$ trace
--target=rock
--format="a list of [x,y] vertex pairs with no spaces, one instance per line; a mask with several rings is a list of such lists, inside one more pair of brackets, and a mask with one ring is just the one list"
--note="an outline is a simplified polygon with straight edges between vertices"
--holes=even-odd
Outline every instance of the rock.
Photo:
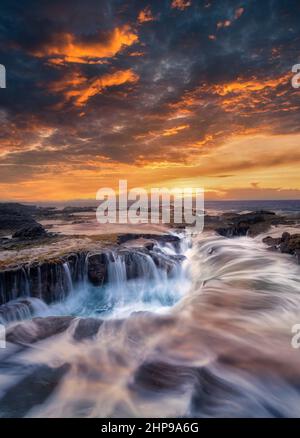
[[276,252],[278,250],[277,247],[278,246],[271,246],[266,249],[271,252]]
[[0,204],[0,230],[3,232],[14,232],[24,227],[28,227],[36,225],[37,223],[31,215],[31,208],[28,209],[23,206],[25,208],[18,204]]
[[[146,245],[138,247],[131,246],[127,247],[121,246],[117,248],[87,255],[87,253],[83,252],[67,254],[57,259],[18,266],[0,271],[0,305],[16,299],[28,296],[41,299],[48,304],[65,299],[70,291],[70,276],[74,285],[80,281],[84,280],[86,274],[90,282],[95,286],[100,286],[104,284],[108,281],[108,266],[110,262],[114,262],[115,257],[121,256],[125,262],[127,279],[141,278],[146,275],[144,271],[145,268],[151,271],[149,257],[153,260],[156,266],[170,274],[173,268],[183,261],[183,257],[179,255],[171,255],[167,256],[157,248],[154,249],[155,243],[147,241]],[[171,236],[176,246],[180,242],[178,238]],[[69,270],[69,272],[66,271],[66,263]]]
[[[127,280],[130,280],[140,278],[146,275],[151,275],[151,266],[149,272],[145,272],[149,263],[149,257],[153,260],[156,266],[161,269],[166,271],[169,275],[174,267],[181,263],[184,258],[183,256],[167,256],[158,250],[153,250],[153,244],[140,247],[121,247],[115,250],[115,255],[111,252],[105,252],[97,254],[93,254],[88,257],[88,276],[89,280],[93,285],[98,286],[105,284],[108,280],[108,264],[114,262],[115,258],[121,257],[125,264]],[[177,239],[173,240],[177,243]]]
[[142,363],[136,371],[134,376],[134,380],[131,386],[138,391],[149,391],[158,393],[174,391],[178,391],[185,385],[191,384],[194,380],[194,369],[191,367],[171,364],[171,363],[155,361]]
[[70,280],[67,274],[66,267],[66,262],[69,269],[69,273],[73,284],[84,280],[86,272],[86,252],[79,252],[67,254],[60,258],[47,261],[35,262],[29,264],[13,267],[0,271],[0,305],[12,300],[29,296],[41,299],[49,304],[53,302],[59,301],[65,298],[71,290],[70,285]]
[[285,231],[282,235],[281,239],[283,240],[281,241],[286,241],[290,239],[291,236],[290,233],[286,232]]
[[169,234],[165,234],[161,235],[157,234],[144,234],[129,233],[125,234],[119,235],[117,240],[118,244],[123,244],[128,241],[131,240],[136,240],[141,238],[149,240],[153,240],[155,242],[162,243],[160,244],[167,243],[177,244],[180,242],[180,238],[178,236]]
[[96,207],[90,206],[84,207],[68,206],[67,206],[62,209],[63,214],[64,213],[70,214],[77,213],[94,212],[96,212]]
[[34,318],[30,321],[25,321],[8,328],[7,333],[6,340],[11,343],[21,345],[26,345],[34,343],[50,337],[61,333],[65,331],[69,327],[71,323],[75,318],[71,316],[66,316],[58,317],[52,316],[54,317],[38,318]]
[[32,303],[27,299],[21,299],[16,301],[15,301],[4,304],[0,306],[0,323],[6,324],[10,322],[23,320],[29,318],[33,315],[34,308],[33,310]]
[[268,236],[263,239],[263,242],[269,246],[274,247],[276,248],[281,242],[281,238],[273,238],[270,236]]
[[155,243],[150,241],[146,241],[144,244],[144,247],[148,250],[153,250]]
[[199,416],[199,412],[204,413],[209,417],[212,412],[212,410],[227,403],[228,399],[233,400],[242,400],[245,395],[242,391],[239,386],[231,383],[224,377],[214,373],[207,367],[202,367],[193,370],[193,377],[194,375],[192,395],[189,410],[189,411],[193,417]]
[[296,259],[297,263],[299,263],[300,247],[300,234],[296,234],[292,235],[290,233],[284,232],[280,238],[273,238],[269,236],[263,239],[264,244],[265,243],[273,249],[279,250],[281,253],[294,255]]
[[93,318],[81,318],[78,322],[75,330],[73,336],[76,341],[81,341],[85,339],[91,338],[97,334],[99,329],[103,322],[104,321]]
[[14,233],[12,237],[15,238],[22,240],[30,240],[42,238],[47,236],[47,233],[43,226],[37,223],[36,224],[28,226],[22,227],[21,229]]
[[[279,220],[273,212],[265,211],[260,211],[244,214],[228,214],[219,218],[219,222],[223,222],[223,226],[216,226],[215,231],[219,234],[223,236],[231,238],[234,237],[246,236],[246,235],[254,237],[260,233],[267,231],[269,227],[273,224],[278,223]],[[212,219],[210,221],[212,226]]]
[[230,238],[244,236],[246,236],[249,230],[249,226],[229,226],[225,227],[217,228],[216,231],[219,235]]
[[300,234],[289,235],[289,237],[286,237],[288,233],[284,233],[285,235],[286,236],[282,236],[282,241],[280,244],[280,250],[282,253],[295,254],[295,250],[300,250]]
[[173,270],[182,263],[185,258],[185,256],[181,255],[170,255],[166,257],[165,254],[155,251],[151,251],[151,256],[156,266],[160,269],[166,272],[168,275],[172,274]]
[[254,213],[256,214],[268,216],[268,215],[271,216],[276,216],[276,213],[271,211],[265,210],[258,210]]
[[[34,318],[29,321],[29,320],[21,322],[9,327],[7,331],[7,342],[23,346],[27,346],[34,343],[65,332],[76,318],[71,316],[50,316],[52,317]],[[96,335],[103,322],[101,319],[91,318],[79,318],[74,329],[73,337],[75,341],[81,341],[85,339],[91,338]]]
[[135,279],[149,276],[150,279],[153,273],[151,267],[151,262],[149,266],[150,257],[156,266],[156,267],[164,271],[168,274],[171,274],[174,268],[180,264],[185,258],[184,256],[180,255],[169,255],[167,256],[162,252],[158,250],[148,250],[145,248],[132,248],[129,250],[122,249],[117,253],[122,256],[123,256],[125,263],[127,280]]
[[5,418],[17,418],[24,417],[33,407],[44,403],[51,395],[70,368],[70,364],[64,364],[57,368],[52,368],[46,365],[39,365],[28,375],[24,377],[13,386],[8,389],[0,399],[0,417]]
[[102,253],[89,255],[88,260],[88,278],[91,283],[96,286],[100,286],[107,282],[108,276],[108,263],[112,256],[110,253],[106,253]]
[[125,250],[121,250],[119,253],[124,259],[126,271],[126,276],[127,280],[137,279],[143,275],[143,273],[141,269],[146,252],[141,248],[136,248],[138,249]]

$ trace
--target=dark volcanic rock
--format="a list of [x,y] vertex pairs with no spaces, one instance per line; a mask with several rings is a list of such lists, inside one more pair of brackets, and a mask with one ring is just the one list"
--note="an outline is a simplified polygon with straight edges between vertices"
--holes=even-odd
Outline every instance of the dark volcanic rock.
[[93,212],[97,211],[96,210],[96,207],[91,206],[83,207],[77,207],[67,206],[63,208],[62,212],[65,213],[71,214],[76,213]]
[[[135,247],[134,245],[116,247],[89,254],[85,251],[67,254],[58,258],[11,267],[0,271],[0,306],[13,300],[29,297],[39,298],[48,304],[59,301],[64,300],[75,285],[87,279],[95,286],[101,286],[109,280],[109,265],[115,263],[120,265],[125,264],[126,280],[141,278],[150,279],[155,277],[156,273],[155,268],[159,268],[171,276],[185,257],[178,255],[166,255],[155,245],[157,241],[153,239],[140,246]],[[180,246],[180,239],[176,236],[158,236],[158,240],[162,240],[167,243],[172,243],[175,248]],[[29,241],[33,233],[27,231],[14,234],[16,236],[28,237]],[[36,235],[43,234],[43,230],[38,227]],[[130,240],[134,235],[127,236]]]
[[[129,280],[140,278],[151,278],[151,259],[155,266],[165,271],[170,274],[174,268],[180,264],[184,260],[184,256],[179,255],[167,256],[158,250],[153,251],[153,245],[146,245],[143,247],[132,247],[128,248],[124,247],[120,247],[113,252],[105,252],[97,254],[93,254],[88,257],[88,278],[91,283],[96,286],[100,286],[104,284],[108,281],[108,264],[116,262],[119,256],[124,263],[126,271],[126,279]],[[179,239],[171,239],[177,244]]]
[[180,238],[178,236],[169,234],[158,235],[154,234],[144,234],[126,233],[128,234],[123,234],[118,236],[118,241],[117,239],[118,244],[123,244],[131,240],[136,240],[141,238],[149,240],[152,240],[161,243],[168,243],[177,244],[180,242]]
[[[29,320],[18,323],[8,328],[7,333],[7,342],[19,345],[26,346],[39,341],[55,336],[64,332],[70,327],[70,324],[77,318],[70,316],[59,316],[53,317],[33,318],[30,322]],[[96,335],[103,322],[101,319],[91,318],[80,318],[77,322],[74,329],[73,337],[75,341],[81,341],[85,339],[91,338]]]
[[66,297],[71,290],[69,278],[67,274],[67,266],[69,269],[69,273],[74,284],[84,280],[86,265],[86,252],[78,252],[69,254],[61,258],[19,266],[0,271],[0,305],[9,301],[30,296],[44,300],[48,304],[62,300]]
[[96,286],[100,286],[106,282],[108,278],[108,265],[109,261],[112,257],[111,253],[106,253],[102,253],[89,255],[88,260],[88,278],[91,283]]
[[296,250],[300,250],[300,234],[297,234],[291,235],[288,233],[283,233],[282,236],[280,246],[280,251],[283,253],[294,254]]
[[23,240],[29,240],[42,238],[47,236],[47,233],[43,226],[37,223],[36,224],[23,227],[12,235],[13,238],[17,238]]
[[70,367],[67,363],[57,368],[52,368],[46,365],[41,365],[37,367],[30,374],[26,376],[14,386],[7,390],[0,400],[0,417],[5,418],[19,418],[24,416],[35,406],[44,403],[57,387],[63,377],[68,371]]
[[228,226],[226,227],[221,227],[216,229],[216,231],[219,235],[230,238],[234,237],[245,236],[246,236],[249,230],[249,226]]
[[229,238],[249,235],[250,236],[254,236],[259,234],[268,230],[271,225],[279,223],[280,219],[276,217],[275,213],[267,211],[259,211],[245,214],[229,215],[223,216],[223,226],[216,227],[215,231],[221,235]]
[[7,269],[0,271],[0,305],[16,299],[30,296],[41,299],[48,304],[65,299],[71,290],[70,283],[70,277],[74,285],[79,282],[87,278],[93,285],[98,286],[105,284],[108,280],[108,269],[109,263],[115,263],[124,262],[126,270],[126,280],[141,278],[152,278],[153,269],[151,266],[151,261],[160,269],[170,274],[182,261],[184,257],[180,255],[166,255],[157,248],[152,243],[141,247],[128,247],[121,246],[113,250],[107,250],[97,253],[87,254],[86,252],[72,253],[60,258],[47,261],[36,262]]
[[139,391],[151,391],[160,394],[165,391],[169,392],[172,391],[179,391],[184,385],[192,383],[195,379],[194,375],[195,373],[194,369],[191,367],[176,365],[164,362],[144,362],[136,371],[132,385],[133,388]]
[[13,326],[8,329],[6,338],[7,342],[14,343],[12,344],[26,345],[31,344],[58,334],[64,332],[69,327],[71,323],[75,318],[71,316],[53,317],[39,318],[33,318],[32,321],[25,321],[17,324]]
[[75,330],[73,336],[76,341],[80,341],[86,339],[91,338],[97,334],[99,329],[103,322],[104,321],[93,318],[81,318],[78,322]]
[[32,205],[25,205],[17,203],[0,203],[0,232],[9,234],[18,231],[22,229],[33,227],[39,225],[37,221],[43,219],[50,217],[56,217],[57,214],[61,215],[61,212],[49,207],[45,208]]
[[267,244],[271,249],[275,249],[281,252],[282,253],[294,255],[298,263],[299,263],[300,248],[300,234],[298,234],[290,235],[290,234],[286,232],[282,234],[281,238],[273,238],[269,236],[263,239],[263,242]]
[[31,301],[27,299],[22,299],[10,302],[6,304],[0,305],[0,323],[7,323],[19,320],[19,321],[24,319],[29,318],[33,315],[34,310]]
[[0,203],[0,230],[13,232],[18,230],[24,227],[28,227],[33,226],[38,224],[31,215],[36,211],[36,208],[31,206],[26,206],[21,204],[13,203]]
[[265,243],[269,246],[272,247],[277,247],[281,242],[281,238],[275,238],[268,236],[264,238],[263,241]]
[[185,258],[185,256],[181,255],[166,256],[165,254],[155,251],[151,251],[151,256],[156,266],[164,271],[169,275],[170,275],[175,267],[182,263]]

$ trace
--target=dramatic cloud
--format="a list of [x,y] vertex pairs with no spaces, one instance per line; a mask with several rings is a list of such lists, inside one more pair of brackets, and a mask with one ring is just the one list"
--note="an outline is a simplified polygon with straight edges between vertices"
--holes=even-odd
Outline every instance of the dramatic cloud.
[[69,33],[58,33],[53,35],[48,43],[31,51],[34,56],[41,57],[54,57],[54,62],[62,56],[62,60],[69,62],[77,62],[79,63],[86,62],[90,59],[98,58],[106,58],[114,56],[126,46],[130,46],[137,42],[138,38],[135,32],[134,33],[129,25],[123,25],[125,26],[115,28],[109,33],[99,32],[91,37],[81,38]]
[[172,0],[171,6],[172,8],[176,8],[180,10],[184,10],[185,9],[191,5],[191,0]]
[[154,18],[151,11],[150,7],[149,6],[139,12],[138,18],[138,22],[140,23],[151,22],[149,21],[154,21]]
[[189,128],[189,125],[182,125],[164,130],[163,135],[166,136],[176,135],[179,131]]
[[64,199],[93,197],[101,185],[115,186],[119,178],[128,178],[130,185],[204,186],[210,197],[268,197],[297,197],[299,192],[300,91],[291,87],[292,66],[299,62],[300,29],[298,3],[294,0],[281,1],[237,0],[162,0],[85,0],[20,1],[3,0],[0,33],[0,63],[7,67],[7,88],[0,90],[0,185],[3,198],[28,199]]
[[119,86],[128,83],[136,83],[140,77],[130,69],[128,69],[105,74],[96,78],[88,79],[79,72],[74,71],[68,76],[52,84],[51,89],[54,92],[58,93],[63,92],[65,97],[65,101],[72,101],[75,106],[81,107],[85,105],[90,98],[102,92],[109,87]]

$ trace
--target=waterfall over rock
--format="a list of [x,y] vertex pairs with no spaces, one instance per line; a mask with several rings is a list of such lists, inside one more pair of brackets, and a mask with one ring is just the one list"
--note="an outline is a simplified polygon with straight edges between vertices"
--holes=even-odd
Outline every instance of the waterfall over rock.
[[[169,278],[176,277],[179,273],[184,257],[180,252],[180,237],[172,235],[159,236],[147,235],[150,241],[143,244],[135,246],[134,241],[135,235],[129,235],[124,239],[124,243],[113,248],[96,252],[82,252],[69,254],[57,259],[38,263],[38,262],[0,271],[0,308],[12,301],[20,300],[12,307],[2,308],[2,315],[8,308],[11,315],[15,314],[11,308],[18,308],[15,319],[19,321],[22,311],[25,319],[32,315],[30,306],[24,304],[24,299],[31,298],[36,298],[49,305],[57,303],[64,303],[69,296],[74,294],[76,290],[85,290],[91,285],[95,287],[106,287],[105,291],[110,297],[106,306],[110,307],[115,305],[118,300],[127,301],[126,294],[137,299],[138,291],[140,298],[145,292],[145,288],[151,281],[151,289],[156,285],[163,284]],[[127,282],[133,282],[141,279],[142,283],[135,284],[131,283],[131,292],[127,287]],[[131,246],[126,246],[129,240]],[[106,292],[111,287],[110,293]]]

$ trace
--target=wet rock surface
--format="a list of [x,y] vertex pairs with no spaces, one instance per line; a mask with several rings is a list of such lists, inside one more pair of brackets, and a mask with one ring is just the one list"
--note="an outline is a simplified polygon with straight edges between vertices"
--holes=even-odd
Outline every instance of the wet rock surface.
[[287,232],[284,232],[281,237],[277,238],[272,238],[274,237],[268,236],[262,240],[263,242],[268,245],[270,250],[279,251],[284,254],[288,254],[293,255],[296,259],[297,263],[300,263],[300,234],[291,234]]
[[[181,255],[166,255],[161,250],[158,244],[168,244],[176,251],[180,246],[180,240],[177,236],[169,235],[146,235],[147,239],[138,235],[129,234],[124,239],[125,243],[106,248],[101,248],[102,244],[98,244],[102,250],[90,252],[85,251],[66,254],[53,259],[23,264],[10,268],[0,270],[0,305],[19,299],[30,297],[38,298],[48,304],[64,300],[72,290],[73,286],[83,281],[87,281],[95,286],[101,286],[107,283],[109,278],[109,267],[116,263],[123,263],[127,280],[141,278],[147,275],[151,278],[151,265],[171,275],[184,259]],[[137,242],[142,240],[144,242],[135,246]],[[24,239],[24,234],[17,232],[17,236],[22,235]],[[145,263],[148,271],[144,272]],[[30,231],[27,237],[31,240]],[[131,245],[126,246],[129,240]],[[38,228],[38,233],[43,231]]]
[[11,269],[0,271],[0,304],[4,304],[11,300],[29,296],[39,298],[43,300],[47,303],[63,300],[70,291],[70,287],[64,266],[64,259],[60,259],[36,264],[22,266]]
[[[168,245],[179,252],[180,246],[180,238],[176,235],[170,234],[127,233],[118,236],[117,243],[104,249],[102,242],[92,244],[100,247],[99,251],[84,251],[62,255],[53,259],[30,263],[0,270],[0,305],[11,301],[29,296],[39,298],[48,304],[59,301],[64,300],[70,292],[71,287],[70,282],[76,284],[85,279],[95,286],[101,286],[107,283],[109,274],[109,264],[117,262],[117,258],[121,258],[125,265],[126,275],[127,280],[135,279],[145,275],[140,262],[146,260],[170,275],[183,260],[181,255],[166,255],[160,249],[160,245]],[[247,235],[253,236],[262,231],[266,230],[272,225],[283,223],[285,219],[268,211],[257,211],[252,213],[242,214],[227,213],[217,217],[207,217],[205,222],[208,229],[215,230],[218,234],[228,237],[235,237]],[[38,224],[26,227],[16,232],[12,241],[33,242],[43,240],[46,232],[42,226]],[[299,258],[299,242],[296,238],[292,238],[287,241],[285,239],[275,244],[269,239],[271,248],[274,249],[276,245],[280,245],[280,251],[293,254]],[[28,210],[32,213],[32,207]]]
[[91,283],[96,286],[100,286],[107,282],[108,276],[108,265],[109,261],[112,257],[110,253],[102,252],[98,254],[93,254],[89,255],[88,260],[88,278]]
[[36,207],[26,206],[21,204],[15,203],[0,203],[0,231],[3,230],[3,232],[12,233],[24,227],[32,227],[37,225],[37,221],[33,218],[32,214],[36,211]]
[[28,318],[32,316],[34,312],[34,308],[31,300],[27,299],[19,299],[21,300],[12,301],[6,304],[0,306],[0,323],[8,323],[12,321],[21,320]]
[[103,322],[103,321],[98,319],[92,318],[81,318],[78,322],[73,335],[74,340],[79,341],[80,341],[94,337],[98,332]]
[[125,233],[127,234],[122,234],[118,236],[118,242],[119,244],[123,244],[129,241],[143,238],[144,239],[160,243],[170,243],[175,244],[180,242],[180,238],[178,236],[169,234],[147,234]]
[[34,407],[45,402],[51,395],[70,368],[69,364],[65,364],[55,368],[44,365],[36,366],[33,370],[14,386],[9,389],[0,400],[0,417],[5,418],[18,418],[23,417]]
[[215,220],[211,218],[206,221],[207,222],[206,227],[215,230],[219,234],[225,237],[232,238],[234,237],[247,236],[253,237],[268,230],[273,225],[281,224],[286,222],[286,220],[272,212],[260,210],[262,211],[258,211],[244,214],[224,214]]
[[28,240],[34,239],[38,239],[44,237],[46,237],[48,234],[42,225],[41,225],[37,223],[31,226],[26,226],[15,232],[12,236],[12,238]]
[[179,391],[183,386],[194,381],[194,369],[189,367],[176,365],[164,362],[144,362],[136,371],[132,388],[136,389],[160,394],[165,391],[167,392],[172,391]]
[[72,336],[74,340],[79,342],[93,337],[98,334],[99,329],[103,323],[103,320],[94,318],[76,318],[72,316],[49,316],[42,318],[34,318],[31,320],[23,321],[10,326],[7,331],[7,342],[13,344],[24,346],[28,346],[35,343],[63,333],[67,331],[74,322],[74,327],[70,332],[70,336]]
[[[98,286],[107,283],[108,279],[108,267],[110,263],[117,263],[119,257],[124,262],[127,280],[130,280],[143,277],[145,273],[142,268],[144,259],[152,260],[155,266],[165,271],[170,274],[175,267],[183,261],[184,257],[180,255],[175,255],[166,257],[158,248],[154,249],[155,242],[150,243],[148,241],[145,245],[136,247],[134,246],[128,247],[121,245],[113,251],[108,251],[89,255],[87,263],[88,269],[88,279],[93,285]],[[170,242],[175,242],[175,247],[177,247],[179,240],[171,238]],[[136,236],[131,235],[129,240],[136,239]],[[167,237],[164,241],[168,241]]]
[[26,321],[18,323],[12,326],[8,329],[6,338],[7,342],[14,344],[23,345],[28,345],[45,339],[58,334],[62,333],[68,329],[71,323],[75,318],[71,316],[64,316],[60,317],[50,316],[52,317],[38,318],[34,318],[30,321]]

